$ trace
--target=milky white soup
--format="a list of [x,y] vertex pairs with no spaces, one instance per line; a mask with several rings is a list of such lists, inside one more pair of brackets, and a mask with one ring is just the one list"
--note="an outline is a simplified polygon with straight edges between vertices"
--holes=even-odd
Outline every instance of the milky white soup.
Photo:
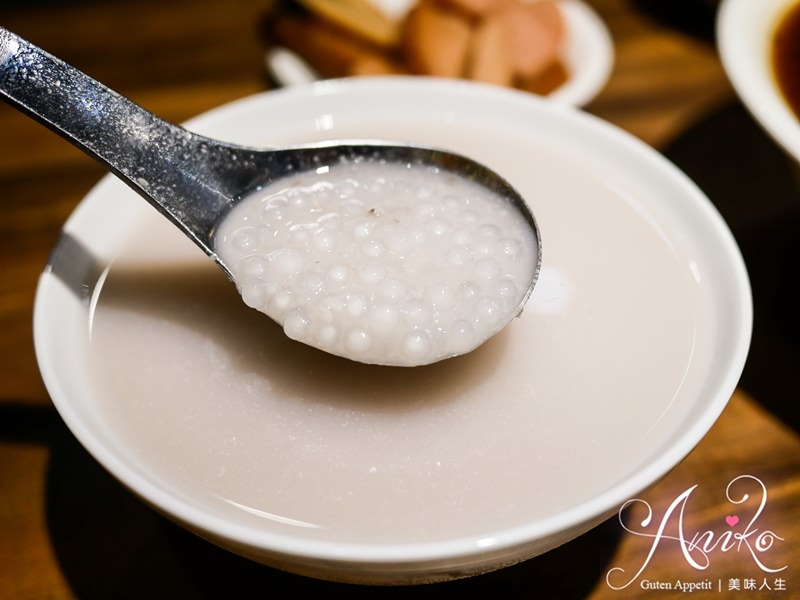
[[[710,292],[693,261],[698,252],[661,202],[650,202],[651,190],[566,157],[523,130],[453,127],[439,123],[389,122],[378,115],[337,120],[336,137],[397,139],[453,149],[495,169],[529,201],[543,237],[543,262],[539,280],[520,317],[470,354],[411,369],[362,364],[326,353],[289,339],[275,322],[245,305],[236,289],[202,253],[157,214],[139,224],[114,261],[98,294],[92,324],[92,356],[100,414],[129,457],[168,489],[211,512],[258,530],[328,541],[412,543],[466,536],[487,536],[500,529],[547,518],[596,497],[661,452],[703,390],[714,337]],[[307,132],[303,139],[270,123],[264,130],[263,146],[315,141],[332,132]]]
[[368,160],[347,160],[319,169],[283,178],[241,201],[223,220],[215,236],[215,251],[231,271],[245,303],[281,323],[287,336],[334,354],[367,363],[402,366],[418,366],[471,351],[505,326],[518,312],[539,266],[537,240],[524,215],[507,199],[471,181],[435,167]]

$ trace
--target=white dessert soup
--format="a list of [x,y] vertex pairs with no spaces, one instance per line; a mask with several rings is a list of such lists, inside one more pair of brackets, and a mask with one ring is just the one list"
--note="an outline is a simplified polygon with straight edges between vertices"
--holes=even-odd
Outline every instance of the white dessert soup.
[[[336,137],[396,139],[447,147],[497,168],[529,201],[543,234],[543,264],[540,280],[520,318],[472,354],[424,367],[405,369],[361,365],[288,340],[276,324],[243,304],[236,290],[204,256],[159,218],[134,231],[119,251],[97,295],[91,330],[91,351],[99,401],[97,407],[120,440],[168,486],[252,528],[284,529],[294,535],[335,541],[413,543],[482,534],[539,519],[585,501],[626,475],[663,444],[704,382],[704,373],[712,358],[713,323],[709,293],[693,270],[690,246],[672,232],[671,223],[647,204],[647,190],[626,188],[626,181],[611,178],[524,133],[461,124],[457,129],[433,122],[387,122],[362,116],[354,124],[338,124]],[[264,140],[274,144],[312,141],[329,133],[312,131]],[[143,253],[140,240],[146,235],[152,254]]]
[[245,303],[280,322],[289,337],[334,354],[364,363],[414,367],[470,352],[504,327],[519,311],[538,273],[539,251],[534,226],[510,198],[444,168],[412,162],[363,159],[338,161],[304,172],[281,177],[244,198],[226,215],[215,232],[214,250],[231,272]]

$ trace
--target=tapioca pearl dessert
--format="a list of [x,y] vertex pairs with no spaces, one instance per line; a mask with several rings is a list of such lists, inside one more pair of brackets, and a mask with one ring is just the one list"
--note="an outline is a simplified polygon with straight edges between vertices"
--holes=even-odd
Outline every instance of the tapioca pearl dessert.
[[400,366],[427,364],[473,350],[504,327],[519,311],[538,266],[538,244],[528,223],[510,201],[467,180],[435,168],[363,161],[335,164],[326,171],[293,175],[241,201],[222,222],[215,239],[215,249],[230,270],[245,303],[281,323],[287,336],[328,352],[366,363]]

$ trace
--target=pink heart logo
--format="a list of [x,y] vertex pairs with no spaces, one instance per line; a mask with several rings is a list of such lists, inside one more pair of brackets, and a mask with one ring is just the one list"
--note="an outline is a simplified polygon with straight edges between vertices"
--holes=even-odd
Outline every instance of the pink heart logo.
[[738,516],[734,515],[728,515],[730,516],[726,516],[725,520],[727,524],[731,527],[735,526],[739,521],[739,520]]

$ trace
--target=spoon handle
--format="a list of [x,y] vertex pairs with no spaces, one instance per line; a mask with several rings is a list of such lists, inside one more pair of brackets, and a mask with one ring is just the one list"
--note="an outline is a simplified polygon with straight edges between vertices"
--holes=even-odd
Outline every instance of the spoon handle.
[[[221,156],[218,145],[209,144],[207,139],[164,121],[71,66],[0,26],[0,97],[59,134],[99,161],[188,234],[207,254],[214,256],[210,237],[219,216],[232,203],[219,184],[215,172],[229,157]],[[230,153],[236,153],[238,148],[230,147]],[[204,154],[205,162],[195,159]]]

